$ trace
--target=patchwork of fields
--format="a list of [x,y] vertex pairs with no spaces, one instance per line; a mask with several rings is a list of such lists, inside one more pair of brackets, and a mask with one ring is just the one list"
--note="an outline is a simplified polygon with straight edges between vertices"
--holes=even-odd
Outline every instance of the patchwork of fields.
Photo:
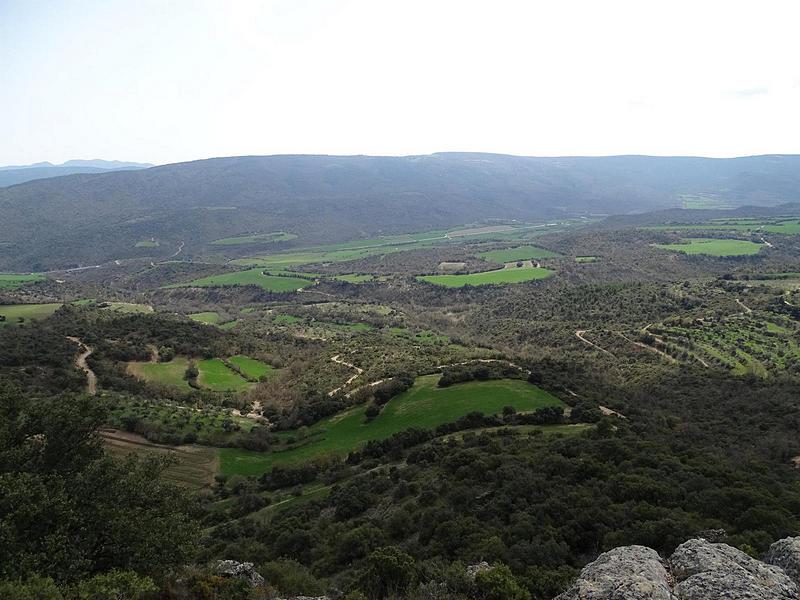
[[[529,411],[548,406],[563,406],[562,401],[543,390],[522,380],[499,380],[463,383],[444,388],[437,387],[438,375],[419,376],[411,389],[390,401],[372,422],[365,422],[366,406],[360,405],[332,417],[323,420],[308,428],[306,436],[293,448],[281,451],[262,453],[230,448],[220,450],[220,469],[225,474],[257,475],[267,471],[275,464],[288,464],[329,455],[345,455],[368,441],[384,439],[411,427],[430,429],[442,424],[452,422],[473,411],[489,414],[497,414],[506,406],[512,406],[520,412]],[[281,433],[284,439],[297,436],[298,432]]]
[[[236,392],[246,390],[261,378],[273,374],[276,370],[270,365],[244,355],[235,355],[226,360],[231,366],[230,368],[223,359],[215,358],[196,361],[194,364],[198,372],[197,382],[199,386],[212,391],[223,392]],[[135,361],[127,363],[128,373],[140,379],[160,385],[176,387],[189,391],[193,390],[187,378],[187,371],[192,363],[187,357],[178,356],[169,361],[163,362],[141,362]]]

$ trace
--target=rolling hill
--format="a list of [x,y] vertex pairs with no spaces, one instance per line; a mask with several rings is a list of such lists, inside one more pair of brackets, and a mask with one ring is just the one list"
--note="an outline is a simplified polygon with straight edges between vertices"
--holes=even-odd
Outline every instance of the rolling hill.
[[[184,241],[184,256],[207,254],[210,242],[227,236],[284,231],[299,236],[287,245],[299,246],[401,232],[425,230],[490,219],[548,220],[578,216],[628,213],[683,206],[773,205],[798,199],[800,184],[800,156],[778,155],[725,159],[644,156],[539,158],[470,153],[445,153],[423,156],[393,157],[292,155],[221,158],[161,166],[143,170],[103,172],[44,179],[0,189],[0,270],[44,270],[139,256],[167,257]],[[135,247],[140,240],[158,240],[158,247]]]

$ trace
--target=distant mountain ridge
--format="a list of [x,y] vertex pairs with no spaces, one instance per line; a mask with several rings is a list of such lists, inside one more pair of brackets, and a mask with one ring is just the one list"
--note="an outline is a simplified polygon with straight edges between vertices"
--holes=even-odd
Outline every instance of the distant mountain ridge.
[[[38,180],[0,190],[0,270],[34,270],[96,263],[135,256],[168,256],[184,241],[183,257],[199,257],[220,249],[208,247],[212,240],[244,233],[290,232],[299,236],[289,244],[297,246],[432,229],[495,219],[538,221],[594,215],[622,214],[680,207],[687,197],[698,201],[722,202],[730,206],[751,205],[771,206],[800,200],[800,155],[774,155],[726,159],[636,156],[539,158],[477,153],[443,153],[430,155],[399,157],[289,155],[219,158],[159,166],[142,170],[109,171]],[[138,239],[159,239],[159,248],[134,248]]]
[[152,164],[112,160],[93,159],[89,160],[76,159],[67,161],[59,165],[45,161],[28,165],[0,166],[0,187],[5,187],[39,179],[82,173],[98,173],[117,170],[140,169],[152,167]]

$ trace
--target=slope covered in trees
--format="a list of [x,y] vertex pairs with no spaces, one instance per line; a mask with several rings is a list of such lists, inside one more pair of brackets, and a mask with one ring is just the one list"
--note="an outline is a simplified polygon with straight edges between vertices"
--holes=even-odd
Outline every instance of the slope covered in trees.
[[[170,256],[183,241],[186,256],[203,254],[210,242],[230,236],[286,231],[299,235],[292,245],[349,240],[387,233],[430,230],[479,220],[502,219],[545,220],[596,214],[622,213],[679,206],[690,200],[694,203],[773,204],[795,199],[800,179],[800,156],[770,156],[733,159],[667,158],[632,156],[593,158],[536,158],[483,154],[450,153],[408,157],[326,156],[284,156],[223,158],[162,166],[144,170],[72,176],[42,180],[0,190],[1,269],[34,271],[139,256]],[[159,239],[159,249],[134,247],[138,240]]]

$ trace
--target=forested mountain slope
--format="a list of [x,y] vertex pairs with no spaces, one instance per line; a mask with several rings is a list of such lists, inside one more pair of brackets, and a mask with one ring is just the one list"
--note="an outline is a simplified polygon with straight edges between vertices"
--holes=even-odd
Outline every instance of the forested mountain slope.
[[596,214],[623,213],[678,206],[690,199],[711,205],[776,204],[796,199],[800,180],[800,156],[769,156],[723,159],[628,156],[595,158],[534,158],[484,154],[448,153],[425,156],[395,157],[278,156],[221,158],[136,170],[53,178],[0,189],[0,269],[32,270],[63,267],[142,255],[132,249],[138,240],[156,238],[162,242],[153,255],[167,256],[183,241],[186,255],[198,254],[212,240],[241,233],[287,231],[299,236],[294,245],[345,240],[385,233],[417,231],[493,219],[545,220]]

